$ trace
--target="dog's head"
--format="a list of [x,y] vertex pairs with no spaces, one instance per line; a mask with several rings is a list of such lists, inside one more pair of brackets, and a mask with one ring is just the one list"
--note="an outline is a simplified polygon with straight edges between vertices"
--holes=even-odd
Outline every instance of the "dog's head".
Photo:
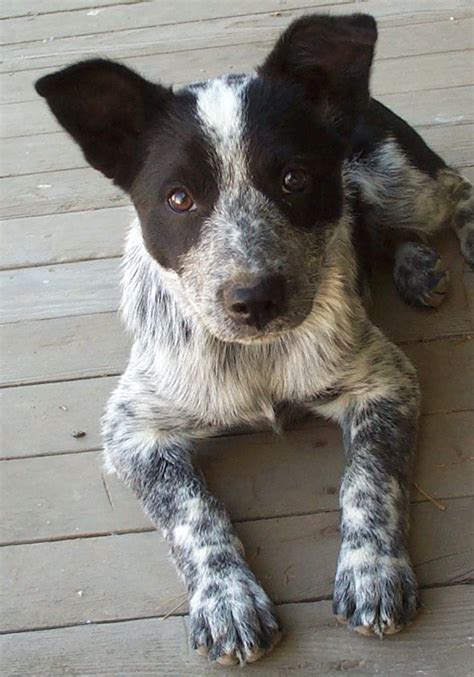
[[299,325],[311,312],[331,236],[341,218],[343,206],[342,165],[355,124],[369,101],[369,75],[376,38],[375,20],[365,15],[334,17],[312,15],[299,19],[287,29],[256,74],[249,76],[226,76],[173,91],[145,80],[121,64],[103,60],[81,62],[39,80],[35,86],[61,124],[80,145],[88,162],[130,194],[140,218],[144,241],[151,256],[180,281],[185,297],[196,315],[216,337],[226,341],[266,340]]

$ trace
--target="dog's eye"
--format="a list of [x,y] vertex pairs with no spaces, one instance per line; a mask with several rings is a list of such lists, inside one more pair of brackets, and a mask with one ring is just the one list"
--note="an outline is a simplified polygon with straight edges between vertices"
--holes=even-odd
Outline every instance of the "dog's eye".
[[298,169],[294,168],[296,169],[291,169],[285,172],[282,183],[282,188],[284,192],[288,193],[301,192],[307,187],[308,183],[308,176],[306,172],[302,169]]
[[195,204],[192,198],[183,187],[172,191],[169,195],[167,199],[168,204],[173,211],[180,213],[194,211],[196,208]]

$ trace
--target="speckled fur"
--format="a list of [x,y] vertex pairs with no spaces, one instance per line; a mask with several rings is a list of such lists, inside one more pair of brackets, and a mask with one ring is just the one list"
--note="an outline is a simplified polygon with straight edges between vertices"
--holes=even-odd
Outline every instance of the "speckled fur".
[[[355,221],[364,220],[368,238],[403,233],[404,244],[393,248],[395,284],[409,302],[424,302],[433,292],[437,257],[422,241],[445,224],[454,226],[466,259],[473,263],[473,188],[426,148],[398,118],[368,97],[368,78],[376,35],[375,21],[366,15],[343,18],[305,17],[290,27],[257,75],[219,78],[187,88],[180,100],[188,125],[191,101],[210,155],[199,164],[203,173],[211,160],[217,197],[179,256],[169,256],[170,266],[158,262],[164,243],[153,250],[158,223],[136,219],[131,226],[124,255],[122,313],[134,341],[129,364],[109,402],[103,420],[105,465],[133,488],[152,522],[162,529],[189,595],[191,644],[198,652],[224,664],[256,661],[278,641],[280,632],[273,605],[250,569],[225,509],[209,492],[192,456],[193,442],[238,424],[279,426],[278,414],[287,402],[340,423],[348,461],[340,491],[342,541],[334,589],[334,612],[361,633],[391,634],[411,620],[417,608],[417,588],[407,549],[409,490],[416,440],[419,394],[415,371],[406,357],[369,321],[360,294],[358,263],[354,245]],[[170,221],[165,199],[156,200],[154,167],[137,157],[133,145],[139,139],[143,151],[142,127],[170,108],[171,92],[148,83],[118,64],[93,60],[39,80],[37,87],[61,122],[84,148],[91,163],[129,191],[141,215],[162,214],[175,248],[179,246],[179,229],[194,221]],[[258,186],[251,168],[246,93],[257,77],[272,81],[273,77],[297,80],[285,91],[290,100],[304,92],[321,116],[335,111],[319,138],[331,148],[329,162],[313,186],[315,210],[330,196],[320,219],[288,200],[273,200]],[[291,291],[288,308],[257,333],[254,328],[238,327],[227,317],[220,295],[225,281],[282,273]],[[134,106],[112,107],[111,126],[103,122],[104,107],[94,106],[92,123],[86,97],[100,100],[105,86],[111,101],[133,96]],[[341,169],[335,137],[354,136]],[[357,142],[360,126],[375,127],[370,143]],[[407,153],[415,140],[419,151],[418,164]],[[329,79],[320,79],[320,67],[332,69]],[[350,78],[337,71],[345,61]],[[400,134],[386,133],[387,120]],[[137,181],[138,166],[148,174]],[[339,76],[345,88],[332,86]],[[97,144],[98,128],[106,135]],[[320,181],[327,191],[316,193]]]

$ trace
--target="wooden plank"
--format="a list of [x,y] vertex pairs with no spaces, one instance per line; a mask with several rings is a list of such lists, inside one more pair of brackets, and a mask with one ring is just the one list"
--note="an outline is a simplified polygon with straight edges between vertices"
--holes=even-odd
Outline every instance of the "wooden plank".
[[[181,24],[179,32],[174,25],[157,26],[147,25],[143,28],[74,37],[55,38],[53,45],[48,40],[12,45],[4,49],[3,69],[8,69],[2,76],[0,82],[4,87],[3,103],[34,99],[31,81],[69,62],[101,54],[109,58],[127,59],[134,68],[141,70],[149,77],[157,77],[157,73],[168,71],[163,67],[168,61],[160,61],[160,55],[196,52],[201,49],[223,47],[260,44],[269,49],[278,36],[302,11],[282,11],[278,16],[266,13],[238,17],[228,17],[211,21],[200,21],[198,31],[193,23]],[[446,12],[434,22],[426,23],[426,16],[421,23],[407,23],[404,15],[403,26],[393,26],[394,13],[386,16],[387,7],[383,5],[380,13],[377,61],[417,55],[466,50],[472,47],[472,25],[471,10],[464,10],[452,22]],[[347,7],[343,5],[339,9],[346,11]]]
[[0,18],[2,19],[29,16],[35,16],[57,12],[73,11],[79,9],[90,9],[92,3],[94,7],[113,5],[121,5],[134,3],[138,4],[147,0],[50,0],[46,3],[38,3],[38,0],[22,0],[21,5],[15,0],[2,0],[0,7]]
[[[104,408],[106,400],[117,383],[116,377],[94,379],[44,384],[4,389],[0,391],[0,408],[2,423],[2,449],[1,453],[3,457],[15,457],[50,454],[57,454],[74,451],[83,451],[100,448],[101,442],[99,427],[99,419]],[[73,437],[73,431],[81,431],[87,433],[82,437]]]
[[2,179],[2,188],[5,198],[0,214],[2,218],[20,217],[30,215],[45,215],[57,212],[64,212],[85,211],[91,208],[96,209],[107,207],[130,205],[130,198],[103,176],[90,167],[62,171],[10,177]]
[[64,13],[60,12],[46,16],[40,15],[31,17],[8,19],[3,20],[3,45],[46,40],[52,36],[55,40],[62,37],[77,38],[77,36],[126,31],[142,27],[171,25],[176,26],[187,23],[221,18],[229,16],[237,17],[251,13],[265,13],[283,9],[293,9],[315,8],[329,4],[334,5],[348,2],[345,0],[314,0],[310,3],[303,0],[287,0],[283,3],[278,0],[260,0],[257,11],[253,0],[243,0],[237,5],[230,0],[207,0],[206,4],[199,0],[176,0],[172,5],[164,4],[159,0],[154,0],[135,6],[135,3],[105,6],[97,11],[87,9]]
[[[433,413],[454,410],[466,410],[474,408],[474,389],[471,385],[474,381],[474,351],[473,336],[453,340],[449,342],[435,341],[424,343],[413,343],[402,347],[417,369],[422,395],[422,411]],[[447,403],[453,402],[453,397],[456,403],[454,407]]]
[[[334,621],[329,601],[282,605],[278,609],[284,631],[284,639],[273,652],[251,667],[252,673],[263,675],[338,675],[349,670],[362,675],[411,676],[422,674],[432,677],[471,677],[473,590],[468,585],[422,591],[422,610],[414,623],[400,634],[387,639],[382,643],[350,632]],[[6,635],[1,640],[4,675],[48,674],[52,677],[61,677],[66,674],[97,675],[172,675],[179,676],[235,675],[235,670],[210,663],[190,650],[183,618],[172,617],[168,619],[147,619],[111,624],[91,625]]]
[[[130,66],[136,68],[145,76],[154,80],[159,79],[178,86],[194,80],[200,80],[230,71],[243,72],[251,70],[264,59],[272,43],[271,41],[250,45],[225,45],[217,48],[207,47],[202,49],[144,57],[130,60]],[[377,97],[392,93],[459,86],[472,84],[472,69],[466,67],[466,63],[472,62],[471,52],[465,50],[447,53],[417,55],[377,61],[374,68],[373,90]],[[28,72],[29,86],[26,100],[18,103],[5,103],[2,109],[2,136],[6,137],[52,131],[52,117],[44,115],[46,107],[43,101],[33,93],[32,83],[35,79],[50,71],[51,67],[40,71],[36,70]],[[14,119],[22,110],[20,103],[28,103],[29,115],[35,118],[43,112],[39,127],[33,127],[33,120]],[[3,88],[8,92],[10,87],[9,80],[2,82]],[[70,56],[69,61],[85,56],[83,55]],[[117,54],[116,58],[124,58],[122,54]]]
[[102,313],[117,309],[119,302],[119,259],[104,259],[51,266],[18,269],[0,272],[0,293],[3,302],[0,311],[0,321],[4,323],[92,313]]
[[[86,534],[105,534],[146,528],[150,530],[150,523],[131,495],[128,500],[115,500],[109,492],[102,471],[102,459],[99,453],[80,453],[71,455],[25,459],[2,462],[2,483],[3,487],[0,503],[2,514],[9,515],[0,538],[3,543],[17,543],[26,540],[38,541],[52,538],[82,536]],[[19,524],[24,517],[31,520],[31,529]]]
[[0,326],[0,344],[2,348],[2,357],[0,385],[24,384],[111,375],[121,372],[126,364],[129,348],[129,343],[115,313],[76,317],[59,318],[51,320],[9,324]]
[[[76,38],[72,44],[70,39],[56,40],[54,52],[49,45],[40,43],[44,56],[37,54],[30,64],[30,69],[11,70],[0,74],[0,90],[2,94],[2,103],[12,103],[37,100],[32,84],[36,79],[73,60],[90,56],[96,56],[98,52],[111,58],[126,59],[128,64],[153,80],[163,73],[170,79],[172,73],[177,73],[176,83],[183,78],[175,69],[182,58],[187,63],[198,47],[203,48],[262,42],[269,47],[278,34],[297,13],[285,13],[281,18],[262,15],[244,17],[237,22],[234,18],[200,24],[199,31],[177,33],[173,25],[160,29],[148,28],[144,31],[132,31],[126,34],[126,42],[118,42],[116,34],[97,36],[101,43],[94,49],[90,37]],[[449,16],[441,23],[411,24],[400,27],[383,27],[386,20],[394,19],[393,15],[383,18],[379,30],[379,44],[375,63],[388,59],[440,52],[465,50],[472,46],[472,20],[468,18],[449,22]],[[25,45],[20,49],[21,64],[25,67]],[[64,42],[64,53],[58,50],[61,42]],[[191,77],[186,73],[183,82]],[[203,77],[200,72],[196,77]],[[80,47],[81,40],[85,45]]]
[[473,74],[471,66],[474,66],[474,53],[471,49],[467,51],[436,54],[430,54],[377,61],[374,66],[372,81],[372,89],[376,97],[385,97],[386,95],[400,92],[404,93],[427,89],[439,89],[473,84]]
[[[36,628],[159,615],[166,602],[182,594],[183,588],[167,555],[167,545],[155,531],[102,537],[47,542],[2,548],[2,567],[10,573],[1,593],[2,618],[0,624],[2,631]],[[331,595],[339,541],[337,511],[319,514],[239,523],[236,528],[252,561],[252,567],[274,601],[280,603],[306,601]],[[413,525],[410,543],[410,550],[421,586],[443,585],[466,581],[472,574],[472,555],[473,545],[471,519],[474,501],[471,497],[446,501],[447,508],[444,514],[428,502],[413,505]],[[317,561],[317,566],[307,566],[310,561]]]
[[[276,437],[269,432],[214,438],[199,445],[198,457],[212,491],[225,503],[233,519],[242,521],[334,510],[338,508],[338,489],[344,464],[340,431],[335,426],[312,420],[301,429],[291,429],[282,437]],[[130,531],[150,527],[131,492],[115,477],[101,475],[102,460],[100,453],[75,453],[66,455],[11,460],[2,464],[3,493],[0,500],[4,514],[10,515],[0,526],[0,540],[3,544]],[[474,412],[449,413],[422,417],[417,466],[416,481],[425,491],[441,500],[469,495],[474,489],[474,468],[472,452],[474,445]],[[427,500],[415,489],[411,495],[414,503]],[[72,451],[78,451],[71,442],[67,441]],[[32,484],[31,477],[41,478]]]
[[120,207],[101,210],[93,210],[8,220],[0,223],[0,237],[2,244],[0,255],[0,269],[30,266],[34,266],[93,259],[116,257],[121,255],[126,230],[133,219],[134,213],[130,207]]
[[392,94],[387,94],[381,97],[381,101],[414,127],[442,125],[447,124],[467,124],[474,121],[473,104],[474,91],[472,87],[457,87],[430,91],[412,92]]

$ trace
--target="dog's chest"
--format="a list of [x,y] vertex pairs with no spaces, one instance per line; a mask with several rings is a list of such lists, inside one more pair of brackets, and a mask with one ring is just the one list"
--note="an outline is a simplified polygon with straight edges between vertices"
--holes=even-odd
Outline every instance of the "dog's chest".
[[157,356],[156,365],[160,396],[171,402],[180,410],[210,426],[225,427],[243,423],[251,424],[263,421],[275,423],[276,411],[283,402],[303,403],[312,400],[322,391],[333,386],[335,379],[335,362],[327,357],[330,352],[329,346],[324,346],[324,350],[309,338],[302,341],[292,341],[287,344],[253,346],[222,346],[218,349],[207,346],[193,345],[179,353]]

